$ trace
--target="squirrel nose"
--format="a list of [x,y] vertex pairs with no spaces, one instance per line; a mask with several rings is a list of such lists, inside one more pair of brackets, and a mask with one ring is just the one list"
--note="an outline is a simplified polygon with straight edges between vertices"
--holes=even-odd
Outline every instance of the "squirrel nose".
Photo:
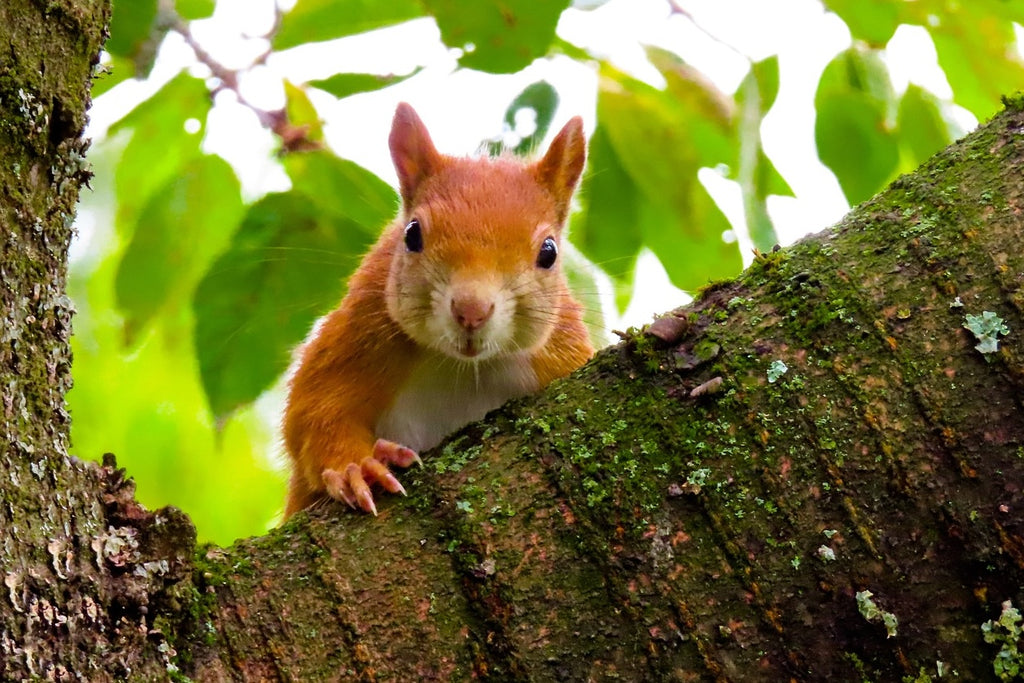
[[474,297],[453,297],[451,301],[451,312],[458,325],[468,332],[472,332],[482,327],[493,314],[495,307],[492,301],[483,301]]

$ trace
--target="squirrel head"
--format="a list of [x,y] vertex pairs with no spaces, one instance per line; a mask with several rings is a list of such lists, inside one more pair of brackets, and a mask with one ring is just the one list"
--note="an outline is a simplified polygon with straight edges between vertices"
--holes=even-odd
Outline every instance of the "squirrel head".
[[454,157],[438,153],[421,119],[407,103],[397,107],[389,140],[391,155],[399,180],[403,207],[400,220],[390,228],[393,253],[386,285],[387,312],[415,342],[461,360],[480,360],[535,349],[549,338],[568,294],[559,256],[563,231],[573,192],[584,167],[586,143],[581,119],[575,116],[561,129],[542,158],[530,164],[511,157],[485,158]]

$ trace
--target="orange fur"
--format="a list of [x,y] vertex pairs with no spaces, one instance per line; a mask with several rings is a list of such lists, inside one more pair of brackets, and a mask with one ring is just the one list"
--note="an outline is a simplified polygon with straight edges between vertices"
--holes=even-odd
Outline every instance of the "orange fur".
[[[397,109],[389,142],[400,183],[404,208],[353,274],[340,307],[328,315],[300,351],[298,367],[293,374],[283,422],[284,443],[294,465],[284,517],[328,495],[375,513],[369,486],[377,482],[394,491],[399,484],[381,479],[383,469],[373,462],[375,441],[387,438],[383,452],[394,452],[394,441],[417,448],[433,446],[440,428],[457,427],[509,398],[534,391],[583,364],[593,353],[578,303],[571,296],[557,258],[553,267],[540,267],[538,254],[547,237],[558,243],[584,161],[585,142],[579,117],[572,119],[558,135],[545,156],[533,165],[509,158],[485,159],[447,157],[437,152],[422,122],[408,104]],[[415,218],[424,244],[421,251],[409,249],[405,230]]]

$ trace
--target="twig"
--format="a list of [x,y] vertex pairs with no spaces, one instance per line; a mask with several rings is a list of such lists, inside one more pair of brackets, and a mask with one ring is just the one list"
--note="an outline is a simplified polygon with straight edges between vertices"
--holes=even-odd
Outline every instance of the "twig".
[[[241,71],[228,68],[215,59],[194,37],[187,22],[176,16],[169,27],[181,36],[193,51],[197,60],[208,68],[221,84],[214,92],[220,89],[227,89],[234,93],[239,103],[252,111],[256,116],[262,126],[270,130],[280,138],[284,151],[292,151],[321,148],[320,144],[307,138],[309,125],[295,125],[290,122],[285,108],[274,110],[265,110],[253,104],[241,93],[239,76]],[[272,50],[269,48],[249,67],[264,63]],[[267,35],[272,35],[280,23],[281,13],[277,8],[274,29]]]
[[666,0],[670,8],[672,14],[676,14],[685,18],[698,30],[712,40],[725,47],[737,54],[750,59],[734,46],[715,35],[699,23],[690,11],[682,7],[678,0]]

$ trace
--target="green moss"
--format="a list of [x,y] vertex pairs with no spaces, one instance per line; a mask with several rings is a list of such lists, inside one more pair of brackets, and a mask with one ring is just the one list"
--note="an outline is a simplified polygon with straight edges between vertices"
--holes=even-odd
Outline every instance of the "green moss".
[[789,259],[789,250],[774,249],[768,252],[762,252],[756,249],[754,259],[750,266],[746,269],[741,277],[741,282],[753,288],[764,286],[768,282],[776,278],[781,267]]
[[[470,445],[469,436],[461,436],[447,442],[442,449],[441,456],[431,459],[431,465],[438,474],[459,472],[471,461],[476,459],[482,453],[483,443],[477,443]],[[517,429],[521,426],[517,424]]]
[[1003,95],[1001,99],[1003,106],[1008,110],[1019,112],[1024,112],[1024,92],[1019,92],[1013,95]]
[[869,674],[867,665],[860,659],[856,653],[852,652],[843,652],[842,657],[849,662],[860,677],[861,683],[872,683],[875,679]]
[[661,369],[664,358],[663,352],[659,346],[660,342],[654,337],[634,328],[627,331],[627,348],[647,373],[653,373]]
[[[559,486],[578,502],[591,515],[627,521],[634,516],[634,510],[649,511],[657,508],[664,496],[664,488],[643,483],[645,478],[637,475],[664,464],[666,454],[651,451],[652,445],[661,441],[653,424],[650,433],[637,433],[631,430],[629,441],[623,439],[628,426],[623,417],[622,406],[603,402],[594,410],[587,409],[595,399],[592,395],[582,395],[577,398],[572,396],[564,403],[555,402],[537,407],[556,428],[539,436],[543,439],[539,449],[560,454],[567,466],[557,470]],[[652,410],[658,401],[641,391],[641,383],[614,392],[630,401],[629,412]],[[633,522],[633,529],[639,529],[641,522]],[[580,425],[585,422],[585,431]]]
[[905,676],[902,678],[903,683],[932,683],[933,680],[924,667],[920,667],[917,677]]

